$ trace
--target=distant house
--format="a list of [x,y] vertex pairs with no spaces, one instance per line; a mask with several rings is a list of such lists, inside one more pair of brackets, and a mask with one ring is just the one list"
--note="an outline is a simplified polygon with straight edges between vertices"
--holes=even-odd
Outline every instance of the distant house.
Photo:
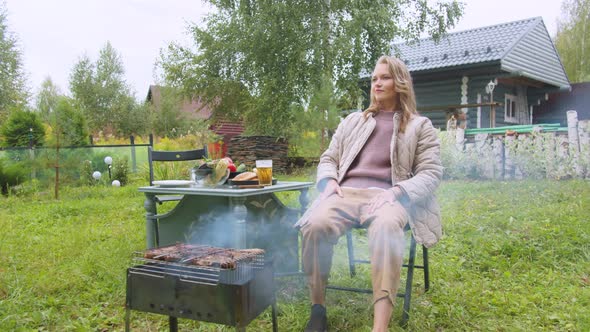
[[566,112],[569,110],[576,110],[578,115],[578,120],[590,120],[590,82],[584,82],[571,84],[571,91],[562,91],[548,94],[545,102],[534,106],[534,117],[533,124],[544,123],[559,123],[563,127],[567,126]]
[[[190,119],[202,119],[206,120],[210,118],[213,112],[199,99],[184,99],[181,105],[179,105],[182,112],[185,115]],[[146,99],[146,101],[154,105],[158,109],[161,104],[162,98],[162,87],[158,85],[150,85]]]
[[[452,116],[464,118],[463,125],[469,128],[482,128],[521,124],[530,124],[535,122],[535,106],[545,104],[547,94],[570,90],[569,82],[555,47],[541,18],[538,17],[448,34],[436,44],[431,38],[422,39],[417,42],[394,45],[392,52],[406,63],[413,77],[419,112],[431,119],[436,127],[445,128],[448,119]],[[490,95],[487,85],[493,85],[494,89]],[[365,90],[369,89],[369,80],[365,80]]]
[[[242,122],[234,122],[221,119],[214,122],[209,126],[211,130],[222,137],[223,142],[222,151],[223,155],[227,155],[227,149],[231,138],[242,133],[244,129]],[[186,99],[179,105],[182,112],[190,119],[200,119],[207,120],[211,119],[212,113],[211,109],[199,99]],[[161,104],[161,86],[155,85],[150,85],[146,100],[150,103],[157,106]]]

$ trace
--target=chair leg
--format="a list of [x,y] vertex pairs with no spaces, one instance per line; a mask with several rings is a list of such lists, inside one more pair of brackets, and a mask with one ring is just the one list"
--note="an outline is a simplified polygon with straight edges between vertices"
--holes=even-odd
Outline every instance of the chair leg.
[[424,245],[422,246],[423,262],[424,279],[425,287],[425,292],[428,292],[430,288],[429,277],[429,271],[428,252],[428,247],[427,249]]
[[352,231],[350,230],[346,232],[347,245],[349,264],[349,269],[351,277],[355,277],[356,275],[355,261],[354,252],[353,242],[352,235]]
[[407,269],[406,285],[405,289],[403,309],[401,325],[406,326],[409,319],[409,314],[411,298],[412,285],[415,260],[416,248],[416,244],[415,240],[413,236],[411,236],[411,240],[409,257]]

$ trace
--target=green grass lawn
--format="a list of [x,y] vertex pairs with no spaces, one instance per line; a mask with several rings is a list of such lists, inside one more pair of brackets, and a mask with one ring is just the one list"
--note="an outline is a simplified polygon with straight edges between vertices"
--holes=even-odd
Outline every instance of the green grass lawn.
[[[408,331],[589,331],[590,324],[590,183],[586,181],[453,182],[443,182],[438,194],[443,210],[445,236],[438,245],[430,250],[431,268],[431,291],[424,294],[421,271],[416,273]],[[125,273],[134,252],[145,247],[143,195],[137,191],[137,184],[121,188],[102,187],[62,188],[60,201],[52,200],[52,193],[23,197],[0,197],[0,331],[121,331],[124,327]],[[328,291],[328,312],[331,331],[370,331],[372,310],[369,295]],[[279,331],[301,331],[306,323],[309,307],[305,283],[300,277],[278,279]],[[367,283],[368,269],[361,268],[361,276],[354,280],[347,278],[345,241],[339,241],[332,280],[349,285]],[[137,331],[166,331],[168,318],[158,315],[132,312],[132,328]],[[180,331],[234,331],[232,328],[180,319]],[[250,331],[270,331],[270,309],[249,325]],[[401,314],[397,308],[391,330],[401,330],[396,324]],[[359,252],[366,244],[365,238],[357,237]],[[296,195],[284,195],[285,200],[296,202]]]

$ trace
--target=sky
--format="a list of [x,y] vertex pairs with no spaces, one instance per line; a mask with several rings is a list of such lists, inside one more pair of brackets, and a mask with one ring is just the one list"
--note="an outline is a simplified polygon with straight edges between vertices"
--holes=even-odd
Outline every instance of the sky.
[[[68,86],[70,72],[81,56],[86,55],[93,61],[97,59],[101,48],[109,41],[122,57],[126,80],[139,101],[146,97],[149,85],[155,83],[154,66],[161,49],[174,42],[190,46],[190,39],[186,32],[188,22],[200,23],[211,8],[197,0],[4,0],[8,15],[8,29],[17,36],[31,91],[36,94],[43,80],[48,76],[64,93],[69,95]],[[557,29],[557,21],[561,14],[561,0],[463,0],[465,7],[464,15],[452,31],[460,31],[534,17],[541,16],[551,36],[555,36]]]

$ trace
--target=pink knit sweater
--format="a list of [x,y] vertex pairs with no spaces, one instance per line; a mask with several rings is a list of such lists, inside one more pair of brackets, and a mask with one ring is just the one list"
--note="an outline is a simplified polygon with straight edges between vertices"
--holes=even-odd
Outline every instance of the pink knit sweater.
[[382,112],[377,113],[374,117],[376,121],[376,126],[365,144],[351,165],[342,181],[340,185],[349,187],[362,188],[377,187],[386,189],[392,187],[390,154],[390,145],[393,133],[393,112]]

